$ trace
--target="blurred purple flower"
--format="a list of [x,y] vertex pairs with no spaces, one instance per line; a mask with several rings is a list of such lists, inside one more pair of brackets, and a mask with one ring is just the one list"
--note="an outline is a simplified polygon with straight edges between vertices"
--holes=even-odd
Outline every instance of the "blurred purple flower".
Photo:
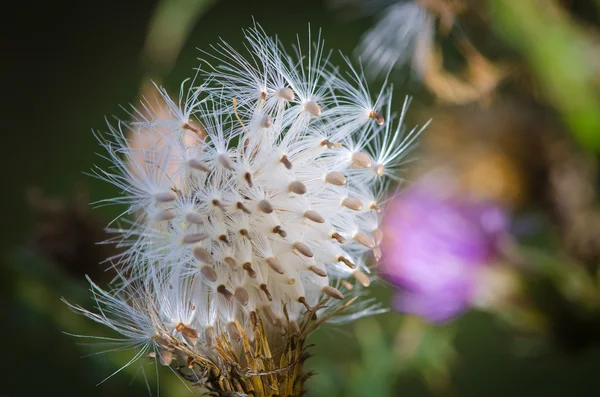
[[447,187],[448,181],[430,175],[421,180],[389,203],[383,222],[384,239],[382,245],[381,275],[399,288],[394,304],[396,310],[420,316],[431,322],[443,322],[449,320],[471,306],[478,270],[489,264],[498,251],[500,237],[508,230],[508,216],[504,208],[495,203],[468,200],[454,193]]

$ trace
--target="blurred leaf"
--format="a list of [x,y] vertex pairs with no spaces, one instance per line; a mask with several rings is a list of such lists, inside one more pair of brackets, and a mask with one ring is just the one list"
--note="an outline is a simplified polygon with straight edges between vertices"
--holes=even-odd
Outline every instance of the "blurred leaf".
[[600,100],[592,82],[598,71],[594,64],[593,56],[597,56],[597,50],[581,28],[575,25],[553,1],[491,0],[490,13],[500,34],[525,57],[534,71],[548,99],[560,112],[581,144],[594,151],[600,152]]
[[425,323],[417,317],[406,316],[401,327],[397,333],[395,349],[399,368],[404,371],[415,371],[421,375],[430,389],[435,392],[443,392],[449,385],[451,368],[457,356],[453,346],[453,341],[455,334],[455,328],[453,324],[448,324],[440,326],[435,326]]

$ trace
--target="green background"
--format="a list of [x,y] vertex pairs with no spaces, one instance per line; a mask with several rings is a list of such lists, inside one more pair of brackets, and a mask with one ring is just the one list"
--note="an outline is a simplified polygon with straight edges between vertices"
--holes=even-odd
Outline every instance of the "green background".
[[[153,67],[141,54],[154,6],[153,1],[52,1],[12,5],[17,8],[5,10],[2,39],[2,71],[4,94],[2,109],[2,219],[0,300],[2,353],[0,364],[0,396],[148,396],[142,377],[133,367],[100,385],[95,385],[126,362],[128,355],[120,353],[82,357],[99,349],[81,344],[62,332],[102,333],[86,321],[70,312],[60,301],[61,296],[90,308],[91,304],[83,276],[75,276],[38,257],[31,249],[31,232],[34,220],[26,200],[26,190],[37,185],[50,195],[69,199],[79,186],[87,186],[92,201],[115,195],[116,189],[82,174],[96,164],[104,164],[96,154],[99,148],[90,130],[104,128],[104,115],[125,115],[118,105],[137,102],[141,82]],[[394,312],[340,326],[325,326],[310,338],[313,356],[307,366],[319,373],[308,384],[310,396],[428,396],[437,393],[426,386],[423,373],[441,382],[447,372],[444,357],[454,363],[447,380],[451,386],[438,394],[458,396],[600,396],[600,347],[573,352],[546,350],[538,353],[531,341],[520,343],[485,314],[470,313],[453,326],[429,329],[415,365],[419,372],[398,358],[393,347],[398,329],[406,319]],[[200,54],[198,47],[206,49],[220,37],[237,47],[242,40],[241,28],[251,26],[253,16],[269,34],[277,34],[283,42],[294,43],[297,34],[306,38],[307,25],[322,29],[327,47],[351,54],[363,32],[371,26],[371,18],[346,20],[321,1],[261,1],[223,0],[208,8],[196,22],[172,71],[162,76],[168,89],[177,89],[181,80],[191,75]],[[160,368],[160,393],[164,396],[190,395],[172,373]],[[396,75],[397,94],[416,93],[415,106],[429,99],[419,96],[418,84],[408,76]],[[392,293],[386,286],[375,285],[375,294],[387,302]],[[116,208],[100,208],[95,213],[108,219],[118,213]],[[154,391],[153,365],[145,365]],[[454,349],[446,342],[454,334]]]

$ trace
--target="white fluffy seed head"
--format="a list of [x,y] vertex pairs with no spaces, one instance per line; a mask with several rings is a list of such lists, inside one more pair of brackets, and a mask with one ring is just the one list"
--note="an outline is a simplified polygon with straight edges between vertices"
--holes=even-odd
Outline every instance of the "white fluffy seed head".
[[[305,311],[326,297],[337,301],[361,294],[358,290],[370,284],[369,271],[362,259],[378,248],[381,237],[377,222],[387,173],[373,172],[373,162],[394,170],[394,160],[403,158],[389,142],[407,150],[409,145],[397,138],[402,128],[392,129],[391,96],[388,92],[373,103],[359,71],[352,70],[348,81],[323,58],[323,43],[310,44],[307,53],[298,52],[296,57],[286,54],[276,39],[266,36],[258,26],[245,33],[252,59],[251,63],[225,43],[215,48],[217,66],[198,75],[210,83],[184,91],[178,104],[170,100],[163,89],[158,92],[171,109],[165,119],[156,114],[142,117],[134,111],[135,121],[111,127],[111,137],[103,141],[117,172],[98,171],[97,176],[122,188],[123,198],[111,200],[131,207],[124,213],[138,217],[124,234],[125,255],[114,259],[124,281],[116,290],[134,299],[139,308],[122,309],[126,301],[104,292],[102,301],[111,303],[102,316],[83,313],[120,331],[137,327],[133,320],[119,317],[130,312],[143,329],[138,333],[128,331],[137,344],[148,334],[153,335],[148,343],[155,345],[155,337],[173,336],[199,353],[210,356],[220,335],[226,335],[235,345],[242,335],[254,335],[249,319],[258,312],[266,318],[267,327],[282,327],[285,306],[293,332]],[[121,131],[123,126],[133,130],[133,141],[141,130],[159,138],[142,148],[132,146]],[[360,305],[351,318],[376,312],[377,308]],[[171,362],[168,347],[159,346],[163,363]],[[380,101],[388,109],[372,110]],[[377,138],[382,133],[394,136]]]

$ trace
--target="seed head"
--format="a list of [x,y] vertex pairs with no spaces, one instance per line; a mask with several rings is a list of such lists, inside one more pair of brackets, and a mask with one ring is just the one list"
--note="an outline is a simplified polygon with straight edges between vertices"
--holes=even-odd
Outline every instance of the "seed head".
[[[391,129],[391,94],[384,90],[373,103],[361,72],[352,69],[347,79],[323,57],[323,41],[311,43],[306,54],[300,48],[296,57],[286,54],[277,40],[256,27],[245,32],[252,63],[224,42],[214,47],[210,70],[200,70],[189,87],[183,89],[179,102],[173,102],[162,88],[158,90],[169,117],[132,111],[135,120],[109,126],[109,135],[98,135],[115,166],[108,171],[96,170],[96,176],[121,188],[123,196],[104,201],[128,205],[123,216],[134,217],[129,230],[118,230],[125,253],[111,260],[121,273],[114,292],[106,292],[92,284],[95,298],[103,309],[99,315],[74,306],[76,310],[124,335],[123,342],[153,353],[164,366],[183,358],[193,375],[180,374],[187,379],[201,379],[209,389],[222,391],[252,388],[254,395],[291,395],[275,390],[296,390],[300,372],[289,368],[276,377],[264,378],[270,387],[258,388],[256,369],[278,371],[284,349],[301,349],[307,333],[342,309],[353,311],[348,320],[380,311],[378,304],[352,302],[371,281],[365,259],[380,243],[379,210],[389,173],[379,173],[373,164],[384,164],[391,171],[411,143],[400,139],[402,128]],[[129,144],[142,134],[157,137],[155,144],[140,149]],[[236,362],[239,369],[224,364]]]

